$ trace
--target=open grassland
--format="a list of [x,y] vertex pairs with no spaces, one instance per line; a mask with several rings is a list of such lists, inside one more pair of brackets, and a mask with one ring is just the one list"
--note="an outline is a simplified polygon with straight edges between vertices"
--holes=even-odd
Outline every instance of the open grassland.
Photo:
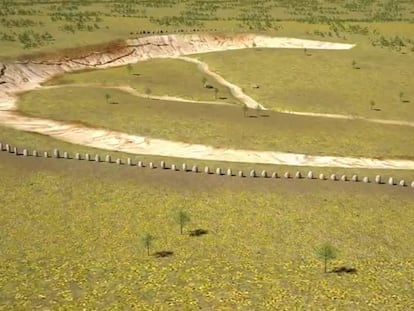
[[411,0],[383,0],[342,2],[301,0],[293,2],[276,0],[259,2],[243,1],[159,1],[141,1],[137,2],[127,1],[51,1],[1,1],[0,6],[0,40],[3,44],[0,53],[0,58],[15,58],[23,53],[28,54],[54,51],[62,48],[81,47],[87,44],[95,44],[132,36],[159,33],[206,31],[217,29],[252,31],[278,31],[282,33],[289,28],[286,23],[302,22],[306,25],[314,24],[343,23],[356,22],[362,24],[369,22],[383,24],[393,22],[408,23],[414,21],[414,6]]
[[[81,153],[83,158],[86,153],[92,155],[99,154],[103,159],[106,155],[110,155],[113,159],[120,158],[125,163],[127,158],[130,157],[135,164],[139,161],[143,161],[147,164],[152,161],[157,165],[162,161],[166,161],[168,166],[175,163],[180,169],[183,162],[190,166],[194,165],[198,165],[200,169],[207,165],[214,170],[219,167],[223,169],[231,168],[234,173],[242,169],[246,175],[251,169],[255,169],[258,173],[265,169],[268,173],[277,172],[281,177],[285,172],[289,172],[293,175],[297,170],[305,173],[312,170],[317,177],[321,172],[327,176],[334,173],[338,176],[346,175],[350,177],[354,174],[358,174],[362,180],[362,176],[368,176],[372,182],[377,174],[383,176],[384,180],[390,177],[396,178],[397,181],[403,178],[407,183],[414,180],[414,174],[412,170],[389,170],[353,168],[339,168],[321,167],[315,168],[303,166],[293,166],[275,165],[212,161],[185,159],[170,157],[164,157],[149,155],[137,155],[114,151],[97,149],[85,146],[77,145],[72,144],[43,135],[16,130],[0,126],[0,142],[7,143],[19,147],[20,153],[24,147],[31,151],[36,150],[42,153],[46,150],[50,155],[56,147],[62,152],[68,152],[73,159],[75,153]],[[95,163],[90,163],[92,168]]]
[[[414,74],[412,67],[414,60],[414,53],[404,54],[368,45],[364,38],[360,37],[349,41],[357,44],[355,48],[346,51],[265,49],[248,49],[198,55],[192,56],[209,64],[210,69],[217,72],[229,81],[243,88],[247,94],[269,109],[282,110],[336,114],[343,114],[370,118],[414,121]],[[251,85],[259,85],[259,89],[253,89]],[[414,33],[414,25],[412,25],[411,33]]]
[[[71,122],[79,122],[90,126],[110,129],[132,134],[192,143],[204,144],[219,147],[255,150],[271,150],[320,155],[348,156],[382,158],[397,158],[412,159],[414,155],[414,129],[410,127],[372,124],[364,121],[352,120],[340,120],[289,115],[272,112],[266,113],[266,117],[258,116],[256,111],[248,111],[245,118],[240,107],[162,101],[139,98],[118,90],[91,88],[68,87],[56,89],[41,89],[23,94],[19,103],[19,109],[27,115]],[[118,104],[111,104],[106,101],[105,94],[109,94],[111,101]]]
[[[123,66],[115,68],[82,72],[78,72],[62,75],[46,82],[45,85],[82,84],[96,83],[97,84],[115,86],[129,86],[138,92],[142,94],[164,96],[175,96],[187,99],[210,101],[220,100],[220,97],[225,99],[225,102],[238,103],[232,96],[229,90],[218,83],[213,79],[199,71],[195,64],[173,59],[153,59],[147,61],[139,62],[129,66]],[[212,88],[205,88],[204,83],[209,84]],[[217,92],[213,89],[216,88]]]
[[[35,158],[18,158],[1,152],[0,223],[1,242],[0,265],[0,304],[10,309],[62,308],[67,309],[96,308],[100,309],[185,310],[249,310],[329,308],[408,310],[414,308],[413,289],[412,219],[414,215],[414,199],[412,189],[348,183],[344,184],[315,181],[279,180],[275,184],[259,179],[235,179],[231,181],[215,176],[203,176],[196,174],[179,174],[162,170],[138,172],[127,167],[98,165],[94,166],[89,163]],[[348,275],[324,274],[322,262],[315,258],[313,247],[330,240],[339,250],[338,258],[329,264],[329,268],[345,265],[357,269],[357,273]],[[157,236],[150,253],[170,250],[174,254],[166,259],[148,256],[138,240],[145,231]],[[191,216],[191,222],[184,229],[184,235],[180,235],[178,225],[174,223],[173,213],[183,207]],[[189,237],[188,232],[197,228],[207,230],[208,234],[198,237]]]

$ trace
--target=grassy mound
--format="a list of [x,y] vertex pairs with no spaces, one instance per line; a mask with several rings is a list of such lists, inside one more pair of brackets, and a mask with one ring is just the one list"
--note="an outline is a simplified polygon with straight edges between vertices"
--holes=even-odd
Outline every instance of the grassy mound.
[[[199,59],[209,64],[211,70],[218,72],[227,80],[243,88],[247,94],[266,107],[278,110],[291,110],[295,111],[353,115],[370,118],[414,121],[414,89],[411,82],[414,78],[414,73],[411,69],[414,58],[414,53],[403,54],[370,46],[367,38],[356,37],[347,41],[358,44],[355,48],[345,51],[314,50],[258,49],[240,50],[194,55]],[[252,84],[258,84],[260,88],[253,89]]]
[[[270,150],[322,155],[352,156],[413,159],[414,153],[413,128],[374,124],[368,122],[294,116],[271,112],[263,116],[259,115],[254,111],[247,111],[247,118],[240,107],[174,102],[144,99],[116,90],[97,88],[80,88],[69,87],[58,89],[36,90],[23,95],[19,103],[19,109],[26,114],[33,116],[73,122],[79,122],[133,134],[179,141],[204,144],[219,147],[258,150]],[[105,98],[105,94],[110,94],[111,102],[116,102],[116,105],[108,103]]]
[[[238,103],[230,93],[228,89],[222,86],[198,70],[196,65],[179,60],[169,59],[151,59],[153,60],[143,61],[132,65],[100,70],[95,70],[65,74],[48,81],[44,85],[83,84],[98,84],[114,86],[130,86],[141,94],[156,95],[161,96],[166,95],[179,97],[187,99],[207,101],[219,101],[224,97],[226,102]],[[212,88],[203,87],[205,83],[211,86]],[[217,94],[213,89],[217,88]]]

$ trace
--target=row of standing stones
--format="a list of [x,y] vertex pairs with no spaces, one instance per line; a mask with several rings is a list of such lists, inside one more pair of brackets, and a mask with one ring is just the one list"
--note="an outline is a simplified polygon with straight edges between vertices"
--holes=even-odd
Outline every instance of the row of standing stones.
[[[125,163],[118,157],[114,162],[110,155],[106,155],[105,159],[101,159],[100,155],[96,155],[93,157],[89,154],[85,154],[83,158],[79,152],[75,154],[74,158],[67,152],[61,153],[58,149],[54,149],[52,154],[45,152],[42,154],[35,150],[34,149],[30,155],[28,149],[23,149],[20,154],[17,147],[13,147],[8,144],[4,144],[0,142],[0,151],[5,151],[17,155],[38,157],[51,158],[58,158],[82,160],[98,162],[116,163],[116,164],[121,165],[125,164],[129,166],[147,167],[143,161],[138,161],[135,165],[130,157]],[[304,178],[313,179],[339,181],[337,180],[358,182],[361,181],[355,173],[349,180],[346,175],[338,176],[332,173],[330,176],[326,176],[322,173],[317,176],[310,170],[304,177],[300,171],[297,171],[293,176],[288,172],[283,173],[283,178],[287,179],[291,178],[300,179]],[[204,169],[204,173],[209,174],[224,175],[231,176],[246,177],[243,171],[239,171],[235,174],[231,169],[223,170],[217,167],[215,171],[206,166]],[[375,175],[374,182],[378,184],[399,185],[405,187],[407,184],[404,179],[398,182],[392,177],[388,178],[387,182],[383,182],[381,175]],[[274,178],[281,178],[276,171],[269,175],[265,169],[259,175],[254,169],[249,172],[247,176],[251,177]],[[195,173],[202,172],[196,164],[191,167],[184,163],[181,165],[181,170],[186,172],[190,171]],[[173,171],[178,171],[180,170],[177,165],[173,164],[168,168],[165,161],[161,161],[159,167],[162,169],[169,169]],[[149,162],[148,167],[154,169],[158,167],[153,162]],[[362,182],[367,183],[371,183],[369,177],[363,177]],[[410,185],[414,189],[414,181],[413,180]]]

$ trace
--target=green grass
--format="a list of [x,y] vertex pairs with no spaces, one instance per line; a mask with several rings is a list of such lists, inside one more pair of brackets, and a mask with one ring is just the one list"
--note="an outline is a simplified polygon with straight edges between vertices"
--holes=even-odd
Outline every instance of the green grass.
[[198,70],[196,65],[179,60],[167,59],[154,59],[132,64],[129,70],[127,66],[108,69],[82,72],[78,72],[62,75],[46,82],[45,85],[79,84],[94,83],[111,86],[130,86],[144,95],[149,88],[152,95],[162,95],[177,96],[182,98],[209,101],[216,101],[214,89],[203,88],[203,78],[212,86],[218,89],[217,100],[220,101],[219,97],[225,97],[226,102],[238,103],[232,96],[229,90]]
[[[276,110],[289,110],[307,112],[342,114],[360,116],[370,118],[414,121],[414,89],[411,84],[414,79],[414,73],[411,69],[411,65],[414,61],[414,53],[403,54],[369,46],[366,37],[355,37],[347,40],[358,45],[354,49],[342,51],[316,50],[307,51],[312,56],[307,56],[302,49],[297,50],[289,49],[248,49],[196,55],[194,56],[210,65],[210,69],[217,72],[229,81],[243,88],[247,94],[266,107]],[[382,111],[370,110],[370,101],[375,101],[375,107]],[[251,84],[258,84],[260,89],[252,89]],[[352,65],[354,60],[360,69],[354,69]],[[326,38],[322,40],[338,41],[333,38]],[[401,101],[400,92],[404,93]]]
[[[23,94],[19,103],[19,109],[26,114],[33,116],[73,122],[79,122],[133,134],[192,143],[197,143],[221,147],[254,150],[268,150],[292,152],[319,155],[327,155],[386,158],[400,158],[413,159],[414,153],[413,129],[409,127],[379,125],[361,121],[341,120],[295,116],[271,112],[268,117],[251,118],[243,116],[241,107],[170,102],[139,98],[120,91],[95,88],[69,88],[37,90]],[[118,103],[117,105],[108,104],[105,99],[105,93],[110,94],[111,100]],[[255,116],[255,112],[250,111],[249,115]]]
[[[234,310],[305,309],[317,307],[324,309],[344,308],[364,310],[379,309],[408,310],[414,307],[412,298],[413,274],[411,220],[414,216],[413,194],[411,189],[372,185],[308,182],[306,187],[297,186],[302,182],[279,182],[277,188],[264,180],[245,179],[239,184],[232,182],[216,183],[221,177],[183,174],[179,181],[166,171],[149,171],[138,174],[125,167],[99,165],[92,167],[89,163],[16,157],[1,153],[0,218],[1,249],[0,256],[0,304],[7,309],[87,309],[194,310],[199,309]],[[313,247],[330,240],[339,250],[339,257],[330,263],[329,268],[344,265],[357,268],[357,275],[323,274],[323,263],[315,258]],[[148,255],[138,242],[144,231],[157,236],[151,252],[167,250],[175,253],[171,257],[158,259]],[[181,236],[172,215],[181,206],[190,213],[192,220]],[[207,235],[191,239],[186,233],[198,228],[209,230]]]

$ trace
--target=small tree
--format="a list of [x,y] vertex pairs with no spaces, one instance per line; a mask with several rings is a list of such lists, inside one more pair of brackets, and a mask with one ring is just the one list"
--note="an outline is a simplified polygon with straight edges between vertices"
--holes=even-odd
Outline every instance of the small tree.
[[370,110],[373,110],[375,105],[375,101],[371,100],[370,105]]
[[145,233],[141,238],[141,242],[143,246],[147,249],[147,253],[149,257],[150,254],[150,248],[152,245],[152,244],[155,239],[155,237],[148,233]]
[[242,107],[243,111],[244,117],[246,117],[248,110],[248,106],[245,104],[244,103]]
[[190,221],[190,219],[189,214],[182,210],[180,210],[176,213],[175,218],[176,222],[180,225],[180,233],[183,234],[183,229],[184,225]]
[[256,112],[257,116],[261,116],[260,115],[262,109],[259,104],[258,106],[257,104],[256,108]]
[[215,99],[217,99],[218,92],[219,92],[218,88],[214,88],[215,95]]
[[337,251],[335,247],[328,243],[326,243],[320,246],[315,249],[315,252],[318,258],[322,259],[324,262],[324,272],[327,273],[327,265],[328,261],[336,258],[336,255]]
[[400,92],[399,95],[400,101],[403,102],[404,93],[402,92]]
[[132,74],[133,68],[132,64],[128,64],[127,67],[127,71],[130,76]]
[[145,94],[148,95],[149,95],[153,92],[152,91],[151,89],[147,87],[145,90]]
[[105,95],[106,102],[109,104],[109,100],[111,99],[111,95],[107,93]]
[[356,61],[354,59],[352,62],[352,66],[355,70],[356,65]]
[[203,77],[202,80],[203,86],[205,86],[207,82],[207,81],[206,77]]

